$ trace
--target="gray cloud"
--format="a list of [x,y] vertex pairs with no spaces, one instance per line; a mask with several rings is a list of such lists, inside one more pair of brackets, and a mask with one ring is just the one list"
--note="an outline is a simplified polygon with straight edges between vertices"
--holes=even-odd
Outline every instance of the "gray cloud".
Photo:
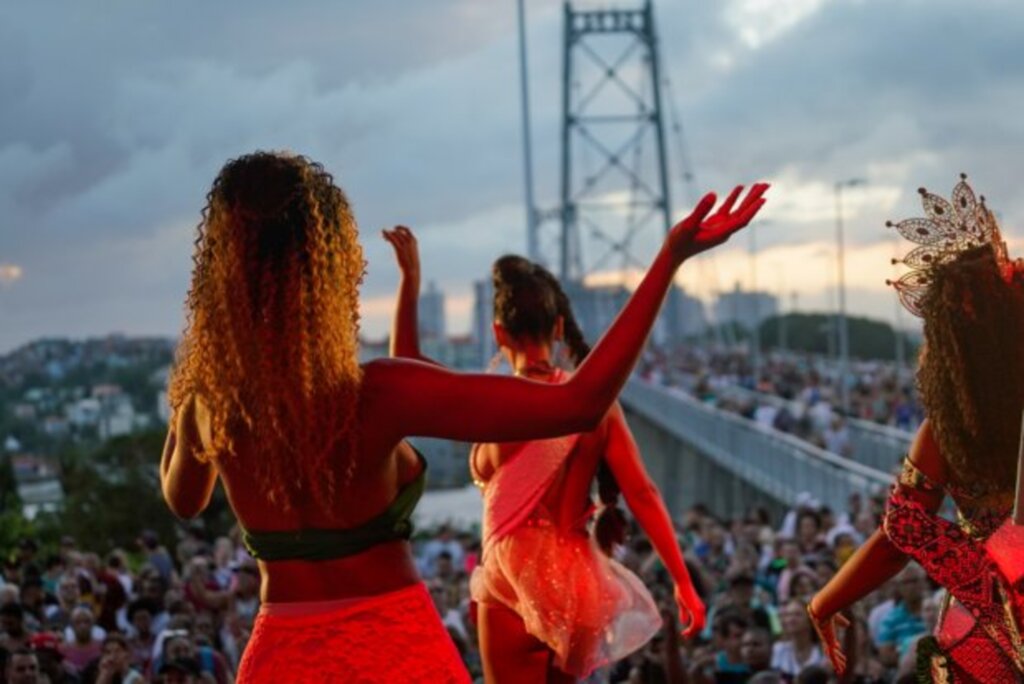
[[[324,162],[351,196],[362,226],[371,267],[363,293],[369,298],[387,296],[394,284],[393,265],[376,229],[402,221],[420,228],[426,274],[454,294],[465,294],[498,252],[524,249],[515,3],[381,1],[369,3],[260,3],[107,3],[104,12],[75,3],[21,3],[0,5],[0,261],[23,265],[24,278],[0,291],[0,351],[42,334],[101,334],[111,330],[174,334],[188,277],[191,235],[206,189],[224,160],[255,148],[295,148]],[[1024,220],[1024,198],[1014,191],[1019,180],[1024,70],[1017,40],[1024,28],[1024,7],[1011,2],[829,2],[753,49],[729,18],[733,3],[660,2],[657,7],[665,71],[671,77],[700,185],[719,188],[765,176],[825,185],[854,175],[900,186],[896,217],[915,212],[913,190],[919,183],[947,193],[960,169],[969,171],[1011,227]],[[546,208],[557,202],[561,11],[555,0],[530,0],[530,41],[538,202]],[[759,237],[767,245],[812,239],[831,226],[775,223]],[[864,207],[850,228],[851,243],[882,240],[883,208]],[[650,253],[658,239],[656,229],[642,237],[639,248]],[[677,214],[685,210],[684,191],[673,183]]]

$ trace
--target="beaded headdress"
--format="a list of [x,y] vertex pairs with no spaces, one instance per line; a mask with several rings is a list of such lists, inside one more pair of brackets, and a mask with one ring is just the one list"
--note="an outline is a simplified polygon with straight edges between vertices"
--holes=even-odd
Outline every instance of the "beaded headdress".
[[896,289],[901,302],[910,312],[919,317],[923,317],[920,305],[932,279],[935,268],[952,261],[962,252],[986,245],[990,245],[1004,278],[1010,281],[1018,265],[1009,259],[1006,247],[993,214],[987,207],[983,196],[976,197],[967,180],[966,174],[961,174],[959,183],[955,186],[950,201],[929,192],[923,188],[919,189],[926,218],[909,218],[896,223],[888,221],[885,226],[896,228],[906,239],[919,245],[901,259],[892,259],[893,264],[903,263],[913,269],[895,281],[885,281]]

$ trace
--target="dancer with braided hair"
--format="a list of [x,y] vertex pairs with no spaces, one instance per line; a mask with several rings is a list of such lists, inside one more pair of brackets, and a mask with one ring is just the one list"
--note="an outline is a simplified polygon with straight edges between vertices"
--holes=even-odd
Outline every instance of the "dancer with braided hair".
[[365,268],[352,207],[321,165],[293,154],[258,152],[227,162],[214,182],[198,229],[191,286],[186,303],[187,322],[170,383],[171,421],[161,464],[162,492],[174,514],[192,518],[206,507],[219,478],[251,551],[260,564],[262,607],[240,666],[238,682],[466,682],[469,678],[417,573],[409,546],[410,516],[424,487],[425,463],[403,439],[410,434],[472,441],[537,439],[592,428],[602,420],[634,364],[674,274],[684,260],[727,239],[756,215],[765,186],[757,186],[735,212],[736,192],[713,214],[714,195],[708,195],[671,233],[638,290],[589,357],[566,384],[548,384],[484,375],[459,374],[412,360],[387,359],[358,364],[358,288]]
[[[704,628],[705,609],[692,585],[668,514],[657,489],[646,472],[620,406],[616,403],[595,429],[561,438],[517,443],[477,443],[471,452],[470,469],[484,496],[483,559],[471,578],[471,593],[478,606],[481,650],[487,682],[570,682],[589,675],[594,669],[623,658],[646,643],[661,627],[661,618],[653,599],[638,577],[610,557],[615,545],[624,542],[626,520],[618,504],[620,490],[675,581],[675,597],[689,637]],[[552,347],[563,341],[576,367],[590,352],[560,283],[548,270],[524,258],[510,255],[499,258],[493,265],[495,339],[517,376],[555,385],[568,381],[572,375],[558,367]],[[395,250],[403,276],[392,339],[394,355],[421,359],[416,336],[416,296],[419,278],[417,244],[410,230],[400,227],[384,234]],[[592,512],[591,484],[596,475],[601,504],[592,539],[587,529]]]

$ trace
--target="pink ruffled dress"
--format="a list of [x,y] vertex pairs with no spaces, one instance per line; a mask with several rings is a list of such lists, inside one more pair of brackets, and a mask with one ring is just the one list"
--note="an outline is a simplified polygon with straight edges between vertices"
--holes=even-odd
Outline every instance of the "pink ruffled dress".
[[[619,660],[640,648],[658,632],[662,622],[654,600],[638,577],[602,552],[587,530],[588,515],[566,528],[559,527],[542,502],[549,490],[562,482],[560,475],[580,435],[528,442],[482,486],[484,502],[483,527],[483,561],[471,575],[470,596],[479,603],[502,604],[522,617],[527,631],[553,650],[555,666],[575,677],[587,677],[594,669]],[[479,485],[480,479],[471,460],[471,469]]]

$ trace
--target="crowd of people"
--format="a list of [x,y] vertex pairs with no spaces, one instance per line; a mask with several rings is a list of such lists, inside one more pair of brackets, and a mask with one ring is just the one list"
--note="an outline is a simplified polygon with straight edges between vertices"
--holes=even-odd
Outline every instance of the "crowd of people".
[[[3,681],[13,684],[185,682],[230,684],[259,608],[259,570],[235,535],[212,538],[199,523],[184,528],[176,545],[164,545],[150,532],[141,533],[137,550],[115,550],[103,558],[75,540],[66,538],[58,549],[42,551],[31,538],[22,540],[6,562],[0,597],[0,639],[5,659]],[[661,609],[664,627],[651,642],[628,658],[593,673],[588,682],[685,682],[703,684],[836,681],[804,610],[807,603],[877,526],[883,501],[852,498],[845,510],[835,511],[806,496],[778,521],[761,507],[733,517],[720,517],[698,503],[675,522],[691,577],[707,606],[707,627],[696,640],[681,640],[670,578],[647,539],[637,526],[614,555],[649,586]],[[939,603],[921,569],[913,564],[857,608],[850,676],[842,681],[895,682],[912,672],[916,640],[933,627]],[[482,681],[482,669],[468,579],[480,560],[479,531],[442,526],[414,537],[415,560],[442,620],[472,676]]]
[[849,396],[850,410],[843,413],[836,366],[827,359],[808,354],[772,353],[763,355],[756,378],[750,354],[744,349],[720,349],[695,346],[676,350],[670,356],[656,349],[649,350],[639,369],[646,379],[682,388],[704,402],[806,440],[824,449],[843,456],[850,456],[850,443],[847,427],[848,419],[859,419],[909,432],[915,431],[924,417],[912,370],[889,362],[874,360],[856,360],[851,365]]
[[208,539],[201,522],[189,525],[171,554],[152,531],[143,531],[134,550],[115,549],[103,557],[66,536],[57,549],[40,549],[34,539],[22,539],[6,561],[0,595],[0,643],[5,660],[5,681],[9,683],[63,683],[138,684],[144,682],[231,684],[259,606],[260,574],[256,564],[234,538]]
[[[855,608],[855,627],[847,632],[850,657],[847,674],[840,680],[833,671],[805,612],[808,602],[877,527],[884,500],[852,497],[845,510],[835,511],[804,494],[799,505],[775,521],[766,509],[756,508],[734,517],[719,517],[700,504],[692,506],[676,524],[691,576],[708,608],[707,626],[697,639],[680,640],[671,591],[671,581],[643,533],[634,525],[628,542],[615,553],[622,563],[640,576],[659,602],[665,626],[651,642],[629,657],[595,673],[587,682],[687,682],[693,684],[854,682],[873,683],[913,681],[917,640],[934,628],[941,597],[919,566],[913,564]],[[479,559],[479,542],[474,534],[445,527],[418,545],[417,560],[444,621],[473,675],[480,672],[468,591],[469,576]]]

